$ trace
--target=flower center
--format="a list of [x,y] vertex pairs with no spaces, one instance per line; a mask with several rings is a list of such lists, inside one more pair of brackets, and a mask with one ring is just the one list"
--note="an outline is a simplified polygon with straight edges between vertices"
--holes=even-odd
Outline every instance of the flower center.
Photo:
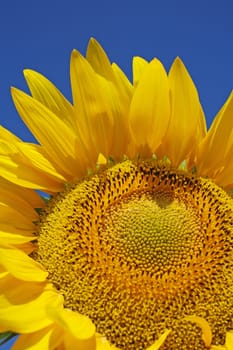
[[192,208],[186,208],[185,204],[173,199],[169,193],[154,193],[149,191],[144,193],[134,194],[119,203],[110,206],[106,211],[106,216],[101,227],[101,232],[107,249],[110,249],[118,259],[120,263],[125,263],[135,269],[139,269],[145,272],[152,272],[156,274],[175,272],[181,261],[184,262],[188,259],[190,249],[194,249],[194,243],[200,229],[200,224]]
[[[49,273],[49,279],[64,296],[66,306],[90,317],[95,324],[98,332],[104,335],[115,345],[124,350],[144,350],[154,342],[167,327],[173,330],[166,341],[166,349],[205,348],[198,326],[184,322],[185,315],[195,315],[207,318],[217,343],[224,343],[224,335],[227,329],[233,328],[233,310],[232,272],[233,258],[232,201],[226,193],[210,181],[168,168],[154,161],[134,163],[130,161],[126,161],[71,186],[51,200],[38,225],[38,248],[33,257],[42,263]],[[221,328],[219,328],[219,318],[221,318]]]

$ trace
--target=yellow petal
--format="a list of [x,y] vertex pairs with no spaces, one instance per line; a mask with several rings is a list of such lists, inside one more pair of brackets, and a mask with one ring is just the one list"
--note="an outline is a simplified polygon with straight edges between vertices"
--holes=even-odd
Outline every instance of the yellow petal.
[[29,255],[35,250],[35,246],[34,244],[30,242],[25,242],[27,243],[24,243],[17,245],[17,249],[19,249],[25,253],[25,254]]
[[121,350],[121,349],[113,345],[103,336],[97,333],[96,336],[96,346],[95,350]]
[[230,149],[228,153],[224,159],[222,160],[222,164],[218,164],[220,165],[215,169],[215,172],[214,169],[212,169],[208,171],[208,175],[212,174],[212,179],[213,177],[215,181],[223,187],[228,188],[232,188],[233,182],[233,165],[232,160],[233,150],[233,146],[232,144],[232,149]]
[[165,330],[165,331],[154,344],[147,348],[146,350],[156,350],[160,349],[160,348],[164,343],[167,337],[171,331],[172,330]]
[[14,225],[23,230],[31,230],[35,229],[35,227],[33,223],[25,214],[21,214],[19,211],[20,208],[16,209],[6,204],[0,202],[0,223],[8,225],[12,225],[12,218],[14,218]]
[[116,63],[112,63],[112,68],[114,72],[116,80],[115,85],[116,83],[117,89],[121,94],[121,95],[125,96],[124,101],[126,101],[126,107],[128,107],[129,101],[131,100],[133,91],[133,87],[131,83],[125,74]]
[[63,187],[63,183],[56,181],[50,177],[49,177],[44,173],[40,170],[33,168],[31,164],[24,160],[26,164],[22,161],[22,158],[19,153],[17,154],[11,154],[11,150],[4,153],[1,150],[2,143],[0,143],[0,156],[1,176],[12,183],[21,186],[25,189],[25,187],[29,189],[36,189],[44,191],[49,193],[54,192],[59,192]]
[[207,349],[208,348],[209,348],[211,344],[212,340],[212,334],[211,329],[209,324],[203,317],[195,316],[186,316],[184,320],[192,322],[197,324],[197,326],[201,328],[202,332],[202,338]]
[[28,334],[24,334],[19,336],[14,344],[11,349],[12,350],[43,350],[56,349],[56,347],[51,348],[51,336],[53,332],[53,328],[52,327],[48,327],[44,329],[43,330]]
[[80,54],[76,51],[73,51],[71,59],[71,76],[72,90],[76,119],[80,137],[86,150],[87,157],[89,158],[90,164],[95,165],[99,152],[107,156],[112,155],[113,148],[117,151],[116,143],[122,147],[123,143],[119,132],[120,126],[118,115],[122,121],[122,104],[116,88],[112,82],[95,73],[95,72],[87,60]]
[[[112,146],[109,150],[114,158],[116,160],[123,157],[122,156],[125,152],[129,137],[128,122],[126,117],[128,114],[131,99],[132,95],[132,86],[126,76],[116,64],[111,64],[106,54],[103,49],[100,45],[96,40],[92,38],[89,42],[86,56],[88,61],[91,65],[95,72],[114,84],[115,89],[110,90],[110,95],[112,92],[114,100],[109,103],[113,105],[113,110],[114,114],[113,117],[115,125],[113,132]],[[106,154],[107,156],[110,154]],[[107,92],[106,95],[107,98]]]
[[30,129],[33,134],[44,148],[44,151],[49,159],[59,171],[60,174],[68,179],[73,179],[76,175],[77,168],[79,165],[79,159],[77,153],[77,138],[72,129],[70,128],[59,118],[51,111],[39,102],[21,91],[14,88],[12,90],[12,95],[16,108],[24,121]]
[[156,58],[152,62],[147,65],[143,72],[132,99],[129,118],[133,139],[137,147],[149,147],[149,153],[154,153],[159,145],[167,129],[170,117],[169,87],[166,73],[161,63]]
[[11,274],[8,273],[10,272],[5,271],[3,267],[1,265],[0,267],[0,280],[3,279],[4,279]]
[[230,331],[226,333],[226,344],[225,342],[227,350],[229,350],[233,349],[233,331]]
[[65,349],[69,350],[70,349],[91,350],[95,350],[95,327],[89,318],[78,313],[70,310],[65,309],[61,309],[49,307],[48,309],[48,313],[53,320],[57,322],[64,331],[64,341]]
[[[63,187],[63,183],[57,181],[53,178],[40,170],[33,168],[32,164],[33,162],[33,157],[31,160],[27,159],[20,148],[24,149],[28,146],[22,146],[24,142],[19,142],[12,144],[9,139],[8,141],[0,141],[0,156],[1,176],[10,181],[11,185],[13,186],[12,182],[17,185],[20,185],[17,187],[23,186],[26,193],[31,190],[25,188],[25,187],[38,189],[50,192],[54,192],[59,191]],[[37,162],[44,164],[42,155],[38,157]],[[30,197],[35,199],[35,195]],[[38,205],[37,208],[41,207],[41,205]],[[47,172],[49,172],[49,167]]]
[[51,178],[51,180],[55,182],[59,182],[63,184],[66,180],[58,171],[54,166],[47,158],[44,153],[43,149],[41,146],[32,144],[24,143],[19,143],[17,146],[22,155],[26,157],[25,163],[27,161],[28,165],[30,164],[33,168],[39,171],[43,172],[43,174],[47,177]]
[[28,202],[24,200],[25,199],[13,191],[15,187],[14,184],[9,192],[9,188],[1,187],[0,188],[0,205],[2,205],[6,207],[9,207],[9,210],[14,210],[25,216],[25,213],[27,213],[26,217],[28,221],[34,221],[38,220],[38,215],[36,211],[34,209]]
[[199,100],[198,93],[195,86],[184,65],[178,57],[174,62],[169,73],[169,81],[171,92],[171,117],[168,129],[164,139],[160,150],[162,154],[168,156],[174,166],[178,167],[181,162],[186,159],[188,155],[195,153],[197,146],[206,134],[206,128],[204,114]]
[[46,280],[48,274],[39,263],[29,257],[24,253],[18,249],[14,249],[0,248],[0,264],[9,272],[18,279],[26,281],[35,281],[40,282]]
[[203,176],[208,176],[214,179],[219,170],[223,167],[227,178],[229,176],[228,166],[231,174],[232,169],[231,162],[226,162],[226,158],[232,159],[233,141],[233,121],[232,117],[233,113],[233,91],[215,118],[205,138],[201,144],[198,150],[197,157],[197,164],[199,173]]
[[87,53],[86,52],[86,57],[88,61],[91,65],[95,72],[101,75],[107,79],[113,81],[115,81],[115,76],[112,70],[111,64],[105,52],[99,43],[93,38],[91,38],[88,44]]
[[230,331],[226,333],[226,340],[224,345],[223,346],[221,345],[212,345],[210,348],[210,350],[232,350],[233,348],[233,331]]
[[44,76],[37,72],[32,70],[27,69],[23,72],[31,93],[34,98],[40,102],[49,109],[66,123],[73,127],[75,126],[73,114],[73,107],[71,104],[53,84]]
[[[31,241],[35,238],[30,230],[28,231],[18,230],[20,229],[15,228],[11,228],[10,225],[3,225],[5,226],[7,231],[3,231],[1,226],[0,229],[0,246],[4,245],[16,245]],[[29,231],[31,235],[26,234],[28,233]]]
[[8,141],[13,143],[18,142],[22,141],[16,136],[8,130],[4,128],[4,127],[0,125],[0,139],[3,140]]
[[0,177],[0,192],[4,192],[7,196],[13,193],[14,193],[14,196],[23,200],[29,204],[31,208],[40,208],[44,207],[44,202],[37,192],[33,191],[34,190],[24,188],[16,185],[11,182],[10,182],[5,179]]
[[98,156],[97,163],[98,166],[105,165],[107,164],[107,159],[101,152]]
[[50,285],[46,287],[41,283],[26,282],[20,281],[11,277],[0,280],[0,332],[4,332],[10,330],[17,333],[31,333],[48,326],[51,324],[51,319],[47,316],[46,309],[47,305],[53,305],[58,308],[62,307],[63,300],[62,296],[53,291]]
[[[38,215],[34,208],[42,208],[44,205],[44,203],[37,193],[31,190],[28,190],[11,183],[3,178],[0,178],[0,205],[1,209],[0,214],[1,221],[0,230],[3,224],[8,224],[12,226],[12,218],[14,218],[14,226],[19,229],[26,228],[26,230],[34,229],[34,226],[32,222],[38,220]],[[28,214],[25,216],[25,212]]]
[[137,86],[138,82],[139,82],[142,75],[146,67],[147,67],[148,63],[145,59],[141,57],[135,56],[133,59],[133,85],[136,86]]
[[0,222],[0,230],[1,234],[5,233],[7,234],[11,234],[13,236],[20,235],[26,237],[34,237],[33,234],[34,230],[29,229],[25,230],[23,230],[17,226],[16,227],[15,223],[6,224],[2,222]]

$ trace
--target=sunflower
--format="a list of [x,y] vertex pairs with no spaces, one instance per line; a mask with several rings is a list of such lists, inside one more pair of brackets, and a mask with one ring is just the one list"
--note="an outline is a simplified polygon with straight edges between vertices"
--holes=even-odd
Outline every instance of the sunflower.
[[73,50],[71,57],[71,84],[73,100],[72,105],[48,79],[33,70],[24,70],[31,96],[13,87],[12,94],[16,109],[39,143],[26,143],[1,126],[0,133],[0,165],[1,169],[0,190],[0,307],[0,330],[6,338],[9,334],[20,334],[11,349],[90,350],[188,350],[231,350],[233,346],[233,202],[231,194],[233,187],[233,93],[227,100],[217,115],[208,131],[196,88],[180,58],[175,59],[168,74],[158,58],[149,62],[139,57],[133,58],[133,84],[129,81],[123,72],[115,63],[111,64],[103,48],[92,38],[88,46],[86,57]]

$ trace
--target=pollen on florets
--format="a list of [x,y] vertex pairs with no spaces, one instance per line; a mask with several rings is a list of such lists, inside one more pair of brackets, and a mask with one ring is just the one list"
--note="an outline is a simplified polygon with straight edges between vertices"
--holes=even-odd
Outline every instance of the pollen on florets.
[[232,288],[233,272],[233,203],[231,198],[221,189],[209,180],[194,176],[154,161],[138,162],[125,161],[87,179],[71,186],[51,200],[38,225],[38,248],[34,256],[49,271],[49,279],[64,296],[66,306],[90,317],[95,324],[98,332],[104,335],[115,345],[124,350],[144,350],[149,346],[167,329],[172,329],[161,349],[172,350],[192,349],[202,350],[206,348],[199,325],[183,320],[187,315],[195,315],[207,319],[213,334],[213,344],[224,344],[226,331],[233,328],[233,292]]

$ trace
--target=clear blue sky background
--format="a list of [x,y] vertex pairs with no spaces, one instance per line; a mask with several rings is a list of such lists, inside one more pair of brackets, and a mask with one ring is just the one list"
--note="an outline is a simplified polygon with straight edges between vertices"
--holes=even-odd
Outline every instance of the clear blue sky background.
[[70,99],[69,70],[69,62],[71,50],[77,47],[84,55],[89,38],[93,36],[102,44],[112,61],[116,61],[131,78],[131,60],[134,55],[140,55],[149,60],[155,56],[161,59],[167,70],[177,55],[183,59],[198,88],[202,104],[209,124],[229,94],[233,86],[233,2],[229,0],[216,1],[200,0],[193,1],[181,0],[120,0],[116,1],[44,0],[39,1],[25,0],[2,0],[0,7],[0,123],[9,128],[25,140],[32,140],[30,134],[18,117],[13,105],[10,94],[10,86],[15,86],[27,91],[22,72],[24,68],[31,68],[37,70],[45,75],[56,84],[65,95]]
[[[131,79],[131,60],[134,55],[139,55],[149,60],[156,56],[162,61],[168,70],[175,56],[181,57],[193,78],[198,88],[201,101],[209,124],[228,96],[233,87],[233,4],[231,0],[212,1],[204,0],[189,1],[185,0],[140,0],[120,0],[116,1],[86,0],[51,0],[31,1],[23,0],[2,0],[0,4],[0,123],[25,140],[31,141],[32,137],[18,116],[13,105],[10,94],[10,86],[15,86],[27,91],[26,84],[22,74],[23,68],[32,68],[42,73],[55,83],[65,96],[70,97],[69,68],[70,52],[74,47],[84,54],[89,39],[92,35],[102,44],[112,61],[116,61]],[[9,349],[4,347],[0,349]]]

